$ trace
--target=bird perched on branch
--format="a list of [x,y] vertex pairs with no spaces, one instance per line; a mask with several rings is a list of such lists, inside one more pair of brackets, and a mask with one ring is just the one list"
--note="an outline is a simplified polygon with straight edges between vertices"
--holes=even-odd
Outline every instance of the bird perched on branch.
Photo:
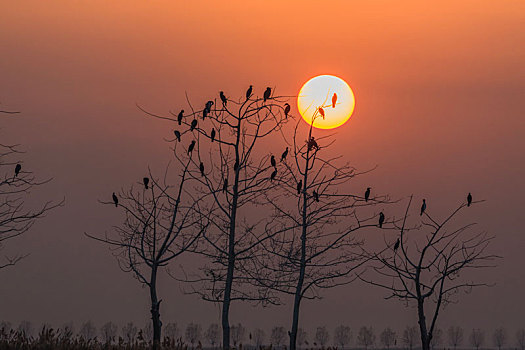
[[318,108],[319,112],[323,119],[325,119],[325,112],[323,108],[321,107]]
[[423,201],[421,208],[420,215],[421,217],[425,211],[427,206],[426,204],[426,200],[424,198]]
[[383,212],[380,212],[379,217],[379,228],[382,228],[382,226],[385,220],[385,216]]
[[118,208],[118,198],[114,192],[113,191],[112,198],[116,208],[117,206]]
[[337,101],[337,95],[335,92],[332,97],[332,106],[334,109]]
[[365,201],[369,201],[368,200],[370,196],[370,194],[371,188],[369,187],[368,186],[365,192]]
[[272,155],[270,161],[271,161],[271,165],[274,167],[276,167],[276,161],[274,155]]
[[209,113],[207,109],[205,108],[203,111],[203,120],[207,117],[208,113]]
[[226,96],[225,96],[223,91],[220,91],[220,98],[224,106],[225,105],[227,104],[227,100]]
[[206,102],[205,108],[208,114],[211,113],[211,109],[214,104],[214,102],[210,100]]
[[143,179],[143,183],[146,190],[148,189],[149,182],[149,178],[148,177],[144,177]]
[[270,180],[272,181],[274,180],[277,174],[277,169],[273,169],[275,170],[271,173]]
[[193,119],[190,126],[190,131],[193,131],[197,126],[197,119]]
[[315,142],[315,138],[312,136],[308,142],[308,149],[309,151],[315,148],[316,150],[317,148],[318,151],[319,147],[316,141]]
[[469,207],[472,203],[472,196],[470,192],[469,191],[467,198],[467,206]]
[[181,125],[183,117],[184,111],[185,110],[181,110],[178,115],[177,117],[178,125]]
[[263,99],[265,103],[270,97],[271,95],[271,88],[269,87],[267,87],[263,95]]
[[317,191],[314,190],[313,193],[314,200],[317,202],[319,202],[319,196],[317,192]]
[[192,141],[188,148],[188,154],[190,154],[193,150],[195,146],[196,142],[197,141],[193,140]]
[[200,162],[199,171],[200,169],[201,176],[204,176],[204,166],[203,162]]
[[223,194],[225,191],[226,193],[226,191],[228,187],[228,179],[226,178],[225,177],[222,189]]
[[246,100],[247,100],[251,97],[253,89],[253,87],[254,86],[250,85],[246,92]]
[[394,251],[397,251],[398,247],[399,249],[400,243],[400,239],[398,238],[395,243],[394,246]]
[[181,140],[181,135],[179,131],[178,130],[174,130],[174,133],[177,140],[179,143]]
[[302,186],[302,180],[300,180],[297,184],[297,190],[298,196],[301,192]]
[[214,142],[216,136],[216,132],[214,128],[212,128],[211,135],[211,142]]
[[289,113],[291,109],[290,105],[287,103],[285,103],[285,110],[284,108],[285,117],[287,118]]
[[286,147],[285,151],[282,153],[281,158],[281,162],[285,160],[287,156],[289,151],[288,147]]
[[21,166],[18,162],[18,164],[16,164],[15,169],[15,176],[16,178],[19,174],[21,170]]

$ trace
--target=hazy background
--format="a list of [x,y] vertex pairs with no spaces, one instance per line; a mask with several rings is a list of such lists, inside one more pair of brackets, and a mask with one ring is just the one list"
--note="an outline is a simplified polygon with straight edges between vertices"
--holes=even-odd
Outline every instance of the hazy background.
[[[417,204],[424,196],[431,208],[451,208],[463,201],[467,192],[487,201],[470,212],[481,228],[498,236],[492,250],[504,256],[499,267],[483,274],[497,286],[475,291],[444,311],[440,326],[458,325],[491,329],[502,326],[512,329],[524,326],[525,296],[523,209],[525,166],[525,27],[525,1],[439,1],[434,6],[422,1],[129,1],[0,1],[0,101],[2,108],[23,112],[15,117],[1,117],[1,143],[21,143],[26,151],[24,168],[55,180],[33,194],[34,202],[66,197],[66,206],[47,215],[28,235],[9,242],[2,254],[21,252],[32,254],[15,267],[0,271],[0,318],[16,323],[22,320],[60,325],[68,320],[123,323],[130,320],[142,324],[148,319],[147,292],[128,274],[122,273],[107,248],[84,237],[83,232],[102,233],[118,221],[117,213],[97,201],[143,177],[149,167],[158,172],[171,159],[164,137],[171,135],[171,124],[149,118],[135,108],[136,102],[159,114],[186,107],[184,91],[198,104],[224,90],[228,96],[242,96],[250,83],[260,95],[266,86],[275,86],[279,94],[294,95],[309,78],[319,74],[334,74],[348,81],[356,96],[356,111],[348,123],[338,129],[337,147],[359,169],[380,165],[366,180],[377,191],[399,197],[415,194]],[[325,293],[325,300],[305,303],[302,321],[305,328],[346,323],[353,327],[369,324],[378,328],[388,325],[398,328],[415,321],[414,311],[397,302],[383,301],[384,292],[359,283]],[[164,323],[197,321],[206,324],[219,320],[219,309],[194,297],[183,295],[175,281],[165,278],[159,284]],[[231,321],[264,328],[290,324],[289,307],[257,309],[235,303]]]

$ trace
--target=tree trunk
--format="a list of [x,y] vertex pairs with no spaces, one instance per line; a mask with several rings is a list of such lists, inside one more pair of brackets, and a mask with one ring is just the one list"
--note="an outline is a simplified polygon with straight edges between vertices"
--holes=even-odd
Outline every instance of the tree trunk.
[[424,311],[424,304],[422,299],[418,300],[418,320],[420,331],[421,342],[422,346],[422,350],[430,350],[430,346],[431,338],[427,332],[426,319]]
[[152,268],[149,286],[150,290],[151,309],[151,313],[153,326],[153,338],[152,349],[155,350],[160,349],[161,331],[160,308],[160,302],[158,301],[156,288],[157,274],[157,266],[153,266]]

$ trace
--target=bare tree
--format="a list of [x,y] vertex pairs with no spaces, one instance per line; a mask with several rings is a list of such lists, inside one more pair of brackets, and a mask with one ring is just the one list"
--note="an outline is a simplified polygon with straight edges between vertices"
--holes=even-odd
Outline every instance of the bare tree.
[[[16,144],[6,144],[0,143],[0,249],[2,249],[8,241],[29,231],[33,226],[37,220],[45,216],[50,210],[63,205],[64,200],[57,203],[50,201],[35,209],[26,209],[27,203],[31,198],[31,191],[36,188],[52,180],[38,180],[30,170],[24,164],[21,159],[23,153],[20,149],[20,145]],[[11,256],[6,256],[4,261],[0,263],[0,269],[14,265],[27,255],[22,254]],[[0,116],[3,114],[15,114],[19,112],[11,112],[0,110]]]
[[232,325],[231,328],[231,339],[233,342],[234,346],[237,346],[237,344],[241,344],[244,341],[245,337],[246,329],[243,327],[241,323],[236,324],[238,325]]
[[402,340],[403,342],[409,350],[412,350],[416,342],[417,336],[417,328],[414,326],[407,326],[404,330]]
[[372,327],[368,327],[364,326],[360,328],[360,329],[357,336],[357,343],[362,346],[366,349],[374,344],[375,344],[376,337],[374,331]]
[[[350,283],[355,279],[354,271],[366,262],[361,253],[362,240],[355,237],[358,230],[377,226],[378,214],[362,214],[364,208],[386,201],[386,197],[365,198],[365,190],[359,195],[347,193],[345,188],[353,178],[361,174],[347,163],[339,164],[339,155],[330,155],[329,150],[334,141],[329,137],[318,137],[312,125],[303,129],[304,122],[300,120],[295,126],[291,148],[284,149],[278,166],[275,167],[270,179],[279,184],[280,191],[268,193],[268,202],[272,207],[275,236],[265,242],[264,246],[269,256],[263,256],[258,263],[259,282],[262,286],[293,297],[293,305],[290,338],[290,350],[295,350],[300,317],[300,309],[304,299],[320,299],[320,291]],[[312,123],[320,116],[319,111],[323,106],[318,106],[312,116]]]
[[485,338],[485,332],[482,330],[478,328],[479,329],[472,329],[471,333],[469,337],[470,344],[477,350],[479,350],[479,348],[483,346]]
[[434,330],[432,339],[430,343],[430,347],[432,350],[441,345],[443,341],[443,331],[439,328],[435,328]]
[[297,335],[297,343],[301,348],[303,344],[305,345],[308,345],[308,334],[304,329],[300,328],[298,328]]
[[449,345],[454,347],[454,349],[458,348],[456,347],[462,344],[463,340],[463,330],[461,327],[457,326],[450,326],[447,332],[448,340]]
[[[334,331],[334,344],[336,345],[340,345],[343,350],[345,345],[349,345],[351,340],[351,330],[349,326],[341,325],[337,327],[336,327]],[[303,344],[299,343],[299,338],[298,340],[298,344],[301,345]]]
[[523,328],[521,329],[519,329],[516,333],[516,343],[518,346],[520,350],[524,350],[525,348],[525,329]]
[[92,321],[89,320],[82,324],[82,325],[79,331],[80,336],[85,340],[88,341],[93,340],[96,338],[97,334],[97,330],[95,326]]
[[359,276],[363,281],[390,291],[387,299],[396,298],[408,303],[413,302],[417,307],[420,337],[423,350],[429,350],[439,313],[444,305],[454,300],[454,295],[461,291],[469,291],[476,286],[487,286],[487,284],[465,280],[465,274],[468,270],[489,267],[498,256],[486,253],[486,250],[493,238],[482,232],[472,232],[474,223],[454,225],[460,213],[479,201],[470,203],[464,202],[441,220],[430,215],[425,202],[417,215],[419,223],[410,228],[408,222],[412,201],[411,196],[399,229],[400,233],[395,242],[385,239],[386,246],[381,252],[370,254],[376,265],[372,266],[377,278],[372,279]]
[[266,139],[279,131],[287,119],[281,97],[272,96],[269,87],[263,98],[253,97],[250,90],[246,97],[237,101],[229,98],[221,91],[219,101],[209,100],[203,108],[194,109],[189,102],[192,113],[184,114],[184,110],[169,117],[161,116],[146,112],[155,117],[175,122],[174,139],[175,158],[182,163],[191,162],[190,175],[199,183],[194,189],[208,205],[198,208],[199,214],[210,219],[211,226],[204,236],[207,245],[201,246],[196,252],[207,257],[209,261],[198,274],[186,275],[185,280],[192,283],[191,293],[199,294],[204,300],[221,304],[222,310],[221,320],[223,349],[230,349],[230,324],[229,317],[231,303],[236,301],[261,302],[271,302],[271,297],[265,289],[251,287],[253,284],[243,271],[251,269],[249,262],[256,253],[262,241],[269,238],[267,226],[272,223],[258,208],[264,193],[276,185],[269,181],[269,170],[271,173],[270,156],[264,153]]
[[493,336],[493,342],[494,344],[498,349],[499,350],[506,345],[507,338],[507,334],[505,329],[501,327],[495,330]]
[[117,332],[117,327],[112,321],[105,323],[100,329],[100,333],[103,340],[104,340],[105,344],[111,344],[115,339]]
[[200,341],[201,338],[202,328],[200,324],[194,323],[192,322],[187,325],[185,333],[185,337],[188,342],[192,344],[192,347],[194,347],[196,343]]
[[276,326],[272,328],[270,339],[271,343],[271,344],[276,346],[277,347],[282,346],[286,335],[286,333],[285,328],[281,326]]
[[126,272],[131,272],[141,284],[147,286],[149,290],[150,309],[153,331],[153,350],[159,348],[161,337],[160,300],[158,296],[157,281],[160,270],[164,268],[172,261],[192,247],[205,229],[206,225],[199,216],[194,215],[194,208],[200,204],[186,192],[190,162],[188,161],[181,170],[178,184],[171,186],[166,184],[167,169],[163,183],[150,176],[144,178],[138,189],[132,186],[127,190],[120,192],[118,196],[113,192],[113,201],[101,203],[120,208],[124,214],[124,221],[111,232],[102,237],[86,234],[88,237],[109,245],[117,259],[121,269]]
[[317,327],[315,337],[316,342],[324,348],[324,346],[328,343],[329,339],[329,334],[327,328],[324,326],[319,326],[321,327]]
[[396,333],[389,327],[387,327],[381,332],[380,337],[380,341],[383,346],[387,349],[389,349],[396,343],[397,337]]
[[264,330],[258,328],[254,330],[253,337],[256,348],[259,349],[263,345],[265,340],[265,335],[266,337]]
[[205,337],[208,342],[212,347],[214,350],[219,341],[219,328],[218,324],[214,323],[212,323],[208,328],[205,333]]
[[137,327],[132,323],[134,322],[128,322],[127,324],[123,326],[122,330],[122,334],[124,339],[129,346],[135,342],[135,338],[137,334]]

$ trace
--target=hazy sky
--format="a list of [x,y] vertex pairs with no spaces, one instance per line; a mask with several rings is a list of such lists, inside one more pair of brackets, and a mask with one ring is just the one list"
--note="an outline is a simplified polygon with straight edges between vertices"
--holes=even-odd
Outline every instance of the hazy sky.
[[[498,236],[491,250],[504,256],[498,268],[485,272],[485,277],[497,285],[460,298],[461,302],[444,310],[441,327],[459,323],[467,328],[524,327],[525,295],[523,208],[525,168],[525,3],[521,1],[442,1],[436,2],[418,1],[149,1],[36,1],[0,1],[0,101],[2,108],[22,111],[20,115],[1,120],[1,143],[21,143],[26,151],[23,167],[55,180],[33,194],[34,203],[66,197],[66,205],[39,222],[29,234],[10,242],[2,253],[22,252],[32,254],[14,268],[0,271],[0,318],[15,323],[25,319],[56,324],[74,320],[78,324],[84,320],[144,323],[148,318],[147,292],[128,274],[122,273],[107,248],[84,237],[83,232],[102,233],[118,221],[117,213],[98,203],[98,199],[108,199],[111,193],[142,178],[149,166],[159,172],[170,159],[166,137],[171,134],[170,124],[149,118],[135,108],[136,102],[159,114],[185,107],[185,90],[194,101],[204,101],[223,90],[230,96],[241,96],[251,83],[260,95],[267,85],[286,95],[296,95],[304,82],[318,74],[334,74],[346,80],[355,92],[356,110],[349,122],[337,129],[340,152],[359,169],[380,166],[358,186],[372,185],[374,190],[400,198],[413,194],[427,199],[429,207],[452,208],[461,202],[467,192],[487,201],[472,210],[470,219],[477,220],[480,228]],[[414,310],[395,302],[383,300],[384,292],[359,283],[325,293],[325,300],[305,303],[302,319],[306,328],[347,323],[354,328],[367,323],[377,328],[415,323]],[[193,320],[206,324],[219,319],[218,309],[192,296],[183,295],[175,281],[163,277],[159,287],[163,302],[162,319],[184,324]],[[235,303],[231,322],[242,321],[251,327],[290,326],[289,306],[256,310]]]

